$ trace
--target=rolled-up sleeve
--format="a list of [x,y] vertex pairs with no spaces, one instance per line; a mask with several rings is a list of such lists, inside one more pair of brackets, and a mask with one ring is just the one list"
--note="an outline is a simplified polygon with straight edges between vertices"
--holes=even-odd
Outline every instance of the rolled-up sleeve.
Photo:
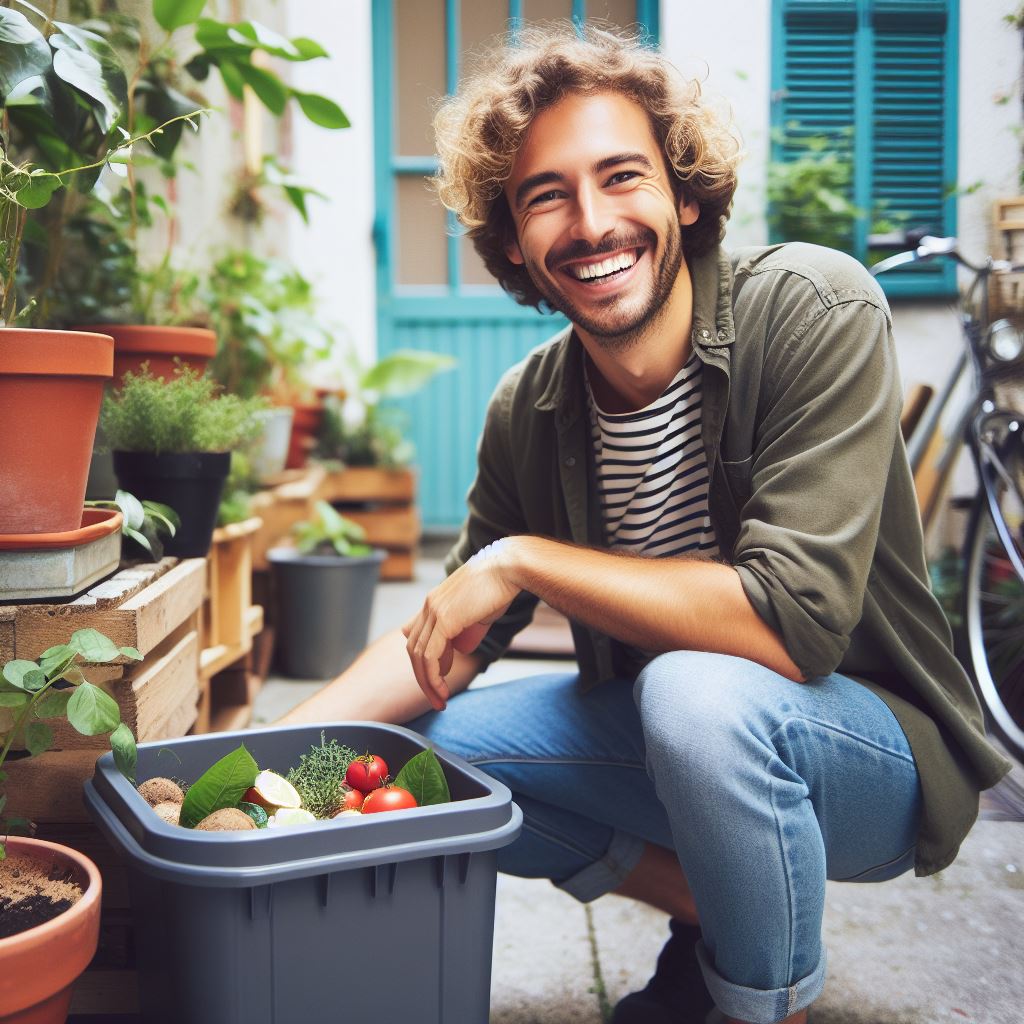
[[[511,405],[520,372],[518,366],[507,372],[498,385],[489,403],[477,453],[477,473],[467,495],[467,515],[456,543],[445,560],[446,574],[450,575],[482,548],[500,538],[527,532],[525,519],[516,487],[511,445]],[[506,613],[492,625],[475,652],[487,665],[503,655],[517,633],[531,621],[538,599],[524,590],[514,601]]]
[[815,310],[788,339],[775,339],[766,358],[766,391],[751,464],[751,497],[744,503],[733,562],[748,598],[759,615],[779,633],[792,660],[807,678],[828,674],[839,666],[862,612],[865,591],[876,545],[887,476],[898,442],[901,391],[888,315],[877,304],[859,299]]

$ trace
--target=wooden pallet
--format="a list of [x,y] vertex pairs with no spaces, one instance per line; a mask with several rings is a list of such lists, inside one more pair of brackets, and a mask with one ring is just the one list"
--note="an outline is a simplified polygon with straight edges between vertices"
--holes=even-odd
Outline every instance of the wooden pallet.
[[[196,719],[199,690],[199,611],[203,595],[204,559],[167,559],[154,564],[125,569],[69,603],[8,606],[0,608],[0,659],[37,658],[44,649],[66,641],[77,628],[96,628],[120,645],[136,647],[143,656],[142,663],[121,659],[114,664],[82,667],[87,679],[104,689],[118,702],[122,718],[140,742],[184,736]],[[82,782],[92,776],[96,759],[109,748],[109,733],[86,738],[60,720],[50,723],[54,733],[53,748],[38,756],[7,762],[8,813],[38,822],[83,822],[89,820],[81,801]]]
[[414,576],[416,554],[422,531],[418,511],[415,504],[416,476],[413,469],[383,469],[368,467],[356,467],[327,473],[319,493],[345,516],[363,527],[367,535],[367,543],[387,550],[388,555],[381,567],[381,579],[386,580],[411,580]]

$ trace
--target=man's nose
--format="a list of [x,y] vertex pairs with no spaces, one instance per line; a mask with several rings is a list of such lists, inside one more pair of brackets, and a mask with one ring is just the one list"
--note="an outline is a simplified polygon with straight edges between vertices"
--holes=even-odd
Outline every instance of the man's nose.
[[614,203],[611,197],[604,195],[600,189],[583,183],[577,192],[575,221],[572,228],[572,237],[584,240],[595,245],[613,230],[615,225]]

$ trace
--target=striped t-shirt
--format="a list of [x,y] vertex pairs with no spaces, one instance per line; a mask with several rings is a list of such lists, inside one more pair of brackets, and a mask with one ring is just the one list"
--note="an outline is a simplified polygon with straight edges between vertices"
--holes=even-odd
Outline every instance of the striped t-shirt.
[[658,399],[641,410],[624,414],[607,414],[598,407],[587,380],[587,385],[598,488],[608,542],[612,548],[652,557],[667,557],[690,552],[713,558],[719,553],[709,513],[708,498],[709,473],[701,434],[702,363],[695,352]]

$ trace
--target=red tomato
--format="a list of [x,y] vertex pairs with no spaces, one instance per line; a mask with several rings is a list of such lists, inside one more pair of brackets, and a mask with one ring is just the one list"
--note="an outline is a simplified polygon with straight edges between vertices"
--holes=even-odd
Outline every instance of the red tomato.
[[367,753],[353,760],[347,770],[345,780],[346,784],[365,794],[381,786],[384,782],[388,775],[388,767],[384,760],[376,755]]
[[410,792],[402,788],[392,785],[377,789],[368,794],[361,809],[364,814],[413,808],[418,806],[416,799]]
[[339,810],[343,810],[360,809],[364,800],[364,794],[358,790],[342,784],[342,801]]

